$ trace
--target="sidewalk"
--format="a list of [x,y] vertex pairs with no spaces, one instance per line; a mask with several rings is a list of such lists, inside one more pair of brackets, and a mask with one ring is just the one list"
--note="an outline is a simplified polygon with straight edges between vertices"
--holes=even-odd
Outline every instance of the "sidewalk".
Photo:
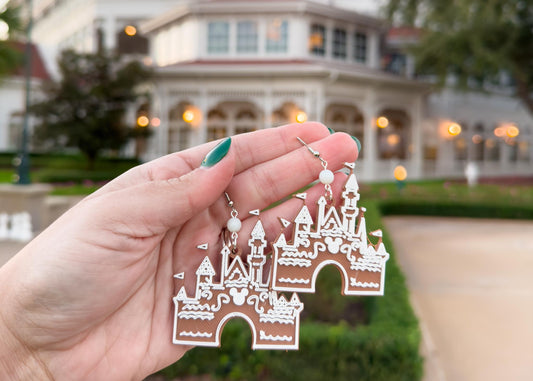
[[406,276],[411,295],[412,304],[419,319],[423,337],[421,351],[425,359],[425,381],[494,381],[503,379],[517,381],[533,381],[533,221],[490,220],[420,217],[402,217],[385,217],[385,224],[392,237],[400,265]]

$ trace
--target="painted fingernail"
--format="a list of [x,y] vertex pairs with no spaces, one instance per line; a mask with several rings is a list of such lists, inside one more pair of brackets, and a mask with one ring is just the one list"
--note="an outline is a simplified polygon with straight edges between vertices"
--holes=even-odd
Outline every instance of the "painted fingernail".
[[330,134],[334,134],[336,132],[334,130],[329,127],[327,127],[330,133]]
[[361,144],[359,140],[359,139],[354,136],[351,136],[353,140],[354,140],[356,144],[358,149],[358,153],[362,152],[361,151]]
[[231,145],[231,137],[227,137],[217,144],[205,157],[201,164],[201,167],[211,167],[218,163],[225,157],[229,150]]

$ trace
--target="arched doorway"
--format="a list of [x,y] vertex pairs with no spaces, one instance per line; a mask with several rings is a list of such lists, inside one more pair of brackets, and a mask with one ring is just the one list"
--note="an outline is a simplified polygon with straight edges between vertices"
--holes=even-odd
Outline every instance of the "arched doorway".
[[[364,137],[364,119],[360,110],[355,106],[347,104],[331,104],[326,108],[324,121],[327,126],[337,132],[344,132],[357,138],[362,142]],[[359,158],[363,157],[360,153]]]
[[215,107],[208,111],[207,124],[207,141],[219,139],[227,136],[254,131],[260,128],[260,124],[262,120],[262,112],[257,106],[250,102],[244,101],[229,101],[218,103]]
[[169,118],[168,141],[168,152],[172,152],[184,150],[190,146],[191,125],[183,120],[183,114],[193,106],[188,102],[180,102],[169,110]]
[[407,113],[403,110],[386,108],[379,113],[377,133],[378,141],[378,159],[395,159],[404,160],[408,159],[411,141],[410,137],[411,133],[411,122]]

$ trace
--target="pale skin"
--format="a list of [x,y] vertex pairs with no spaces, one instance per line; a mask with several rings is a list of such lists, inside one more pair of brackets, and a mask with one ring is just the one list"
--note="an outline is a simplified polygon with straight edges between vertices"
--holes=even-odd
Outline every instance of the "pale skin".
[[[173,273],[193,274],[205,254],[198,254],[197,245],[209,242],[209,254],[215,261],[220,243],[220,233],[229,217],[229,209],[223,193],[227,192],[233,200],[243,222],[239,244],[246,246],[245,232],[249,233],[257,218],[248,214],[250,210],[264,208],[315,180],[322,168],[320,162],[296,140],[297,136],[319,151],[333,171],[357,159],[356,143],[346,134],[330,134],[325,126],[313,122],[263,130],[233,137],[230,151],[220,162],[209,168],[200,167],[203,158],[215,146],[214,142],[163,157],[130,170],[83,200],[37,237],[0,269],[0,380],[139,380],[176,361],[190,348],[172,344],[173,307],[172,298],[177,292]],[[270,241],[281,231],[277,216],[292,219],[301,205],[300,200],[292,199],[262,213],[261,217]],[[319,183],[307,192],[309,200],[315,200],[325,191]],[[194,287],[195,276],[185,277],[188,292]],[[334,194],[338,196],[343,180],[334,181]],[[307,202],[313,214],[313,202]]]

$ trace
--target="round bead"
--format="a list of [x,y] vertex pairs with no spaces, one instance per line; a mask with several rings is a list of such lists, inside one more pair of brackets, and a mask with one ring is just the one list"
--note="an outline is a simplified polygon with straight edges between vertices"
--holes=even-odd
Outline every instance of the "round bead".
[[240,231],[242,225],[241,221],[237,218],[235,217],[233,217],[229,219],[227,223],[227,229],[231,232],[236,232]]
[[332,171],[325,169],[320,172],[319,177],[320,182],[327,185],[327,184],[331,184],[334,180],[334,175]]

